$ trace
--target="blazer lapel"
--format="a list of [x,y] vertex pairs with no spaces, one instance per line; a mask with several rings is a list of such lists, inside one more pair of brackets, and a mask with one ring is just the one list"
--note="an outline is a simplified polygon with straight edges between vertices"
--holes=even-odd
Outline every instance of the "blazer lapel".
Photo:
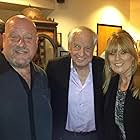
[[62,78],[60,79],[64,80],[62,82],[64,83],[62,83],[64,87],[64,89],[65,91],[63,92],[68,93],[69,86],[70,72],[70,64],[71,58],[69,57],[65,57],[67,58],[63,60],[65,61],[62,62],[62,70],[64,71],[61,71]]

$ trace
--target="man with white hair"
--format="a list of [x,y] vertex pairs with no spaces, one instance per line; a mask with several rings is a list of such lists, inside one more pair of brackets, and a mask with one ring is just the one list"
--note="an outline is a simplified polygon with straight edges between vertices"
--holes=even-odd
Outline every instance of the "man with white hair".
[[51,102],[53,114],[53,140],[103,140],[102,136],[103,108],[102,80],[102,73],[103,69],[104,61],[103,59],[96,56],[93,56],[93,52],[97,41],[97,35],[90,29],[84,26],[80,26],[72,30],[69,34],[68,39],[68,43],[69,55],[55,60],[49,61],[46,71],[48,76],[48,80],[51,91]]

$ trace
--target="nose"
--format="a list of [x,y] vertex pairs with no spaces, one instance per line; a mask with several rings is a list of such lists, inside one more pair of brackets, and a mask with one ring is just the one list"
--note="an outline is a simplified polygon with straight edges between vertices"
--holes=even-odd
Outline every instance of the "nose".
[[18,46],[19,46],[23,47],[25,43],[24,38],[22,37],[20,37],[18,41]]
[[118,60],[120,59],[120,53],[117,52],[115,55],[115,59]]
[[82,46],[81,49],[79,51],[79,55],[82,56],[84,55],[84,48]]

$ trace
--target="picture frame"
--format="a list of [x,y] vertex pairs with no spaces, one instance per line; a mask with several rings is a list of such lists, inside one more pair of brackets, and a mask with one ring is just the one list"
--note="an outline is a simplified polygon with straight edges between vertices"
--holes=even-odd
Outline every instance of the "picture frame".
[[62,33],[57,33],[57,41],[58,47],[62,47]]
[[60,57],[70,54],[69,53],[68,51],[60,51]]
[[122,29],[122,26],[116,25],[101,24],[98,23],[97,26],[97,33],[98,37],[97,50],[97,56],[102,56],[100,55],[104,54],[105,48],[106,48],[106,44],[107,40],[109,37],[113,32],[117,32],[118,30]]

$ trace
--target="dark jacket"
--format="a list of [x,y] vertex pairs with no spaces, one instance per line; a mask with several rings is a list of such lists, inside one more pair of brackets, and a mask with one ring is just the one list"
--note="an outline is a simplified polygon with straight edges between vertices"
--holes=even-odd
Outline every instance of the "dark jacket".
[[40,68],[35,65],[32,65],[32,88],[29,94],[26,92],[27,88],[25,88],[23,82],[20,77],[18,73],[13,69],[5,59],[5,58],[0,52],[0,140],[51,140],[52,119],[50,118],[52,117],[50,105],[49,100],[49,92],[48,88],[47,83],[48,82],[45,74]]
[[[47,68],[47,72],[49,84],[51,91],[51,102],[53,113],[53,140],[60,140],[63,135],[63,133],[65,129],[67,116],[68,104],[68,91],[69,87],[70,69],[70,64],[71,60],[70,56],[65,56],[64,58],[56,59],[58,60],[49,61]],[[103,140],[102,137],[102,131],[103,111],[103,96],[101,88],[102,82],[102,73],[104,61],[101,58],[97,57],[93,57],[92,65],[93,75],[94,90],[95,96],[95,118],[97,131],[98,135],[101,138],[98,140]]]
[[[120,131],[116,125],[115,122],[115,103],[116,95],[118,87],[119,76],[118,75],[114,77],[113,77],[110,83],[109,88],[106,95],[105,96],[104,116],[104,124],[105,124],[104,128],[105,132],[105,137],[104,135],[105,140],[121,140],[119,139],[120,135]],[[140,100],[133,97],[131,92],[131,88],[129,86],[129,88],[126,95],[126,99],[124,107],[124,124],[126,135],[126,140],[139,140],[140,138],[140,104]],[[139,77],[140,79],[140,74]]]

